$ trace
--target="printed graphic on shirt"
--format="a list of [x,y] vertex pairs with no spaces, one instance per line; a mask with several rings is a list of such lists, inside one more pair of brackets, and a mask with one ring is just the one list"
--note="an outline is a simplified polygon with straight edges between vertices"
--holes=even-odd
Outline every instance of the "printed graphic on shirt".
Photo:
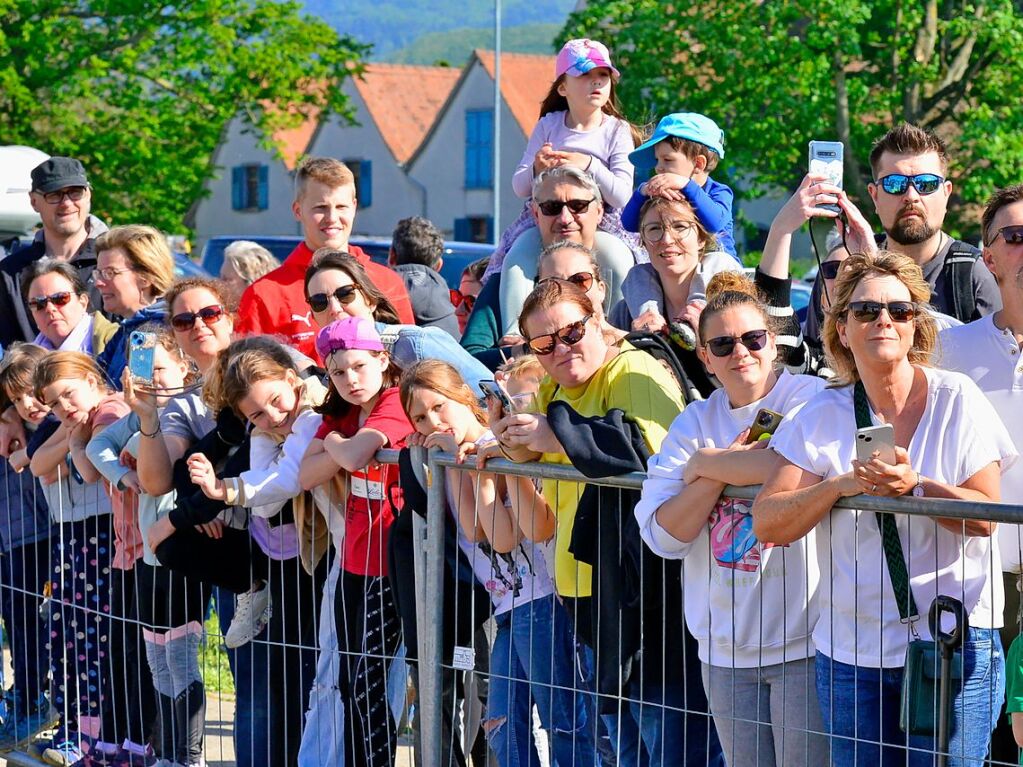
[[362,470],[355,471],[350,474],[350,494],[356,497],[374,501],[382,501],[385,497],[385,487],[384,483],[385,469],[383,465],[377,464],[369,466]]
[[523,586],[523,579],[535,574],[532,564],[524,548],[520,545],[517,551],[521,558],[521,563],[517,563],[512,553],[501,553],[495,552],[487,541],[482,541],[478,544],[481,551],[490,558],[492,575],[484,584],[485,590],[492,595],[493,599],[498,602],[511,592],[513,598],[517,598],[521,593]]
[[712,554],[718,565],[723,568],[751,572],[758,570],[761,559],[761,549],[769,548],[773,544],[760,544],[753,532],[753,522],[751,514],[752,501],[722,498],[717,504],[711,514],[709,522]]

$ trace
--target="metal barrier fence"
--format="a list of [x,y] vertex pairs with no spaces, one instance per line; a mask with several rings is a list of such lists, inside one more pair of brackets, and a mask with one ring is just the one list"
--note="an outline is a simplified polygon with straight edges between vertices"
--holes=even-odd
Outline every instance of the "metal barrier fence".
[[[355,712],[337,710],[337,687],[321,680],[337,679],[340,663],[383,663],[387,689],[366,689],[360,699],[387,700],[387,712],[405,736],[397,752],[388,746],[378,765],[504,765],[525,752],[531,764],[722,765],[715,737],[728,741],[734,764],[824,765],[814,748],[830,749],[843,738],[826,736],[807,695],[822,673],[812,654],[767,683],[778,695],[762,709],[734,705],[727,711],[712,694],[709,711],[703,688],[727,690],[732,704],[743,704],[747,667],[729,663],[701,664],[696,641],[677,632],[685,606],[680,583],[669,583],[671,570],[643,570],[638,593],[615,596],[617,608],[597,615],[582,594],[558,599],[550,590],[530,610],[521,608],[531,600],[507,600],[515,607],[499,615],[452,574],[452,487],[469,467],[446,453],[413,450],[426,491],[426,514],[411,516],[416,636],[415,650],[393,647],[370,653],[351,647],[339,649],[320,613],[333,609],[337,576],[303,577],[297,566],[273,577],[295,592],[275,594],[275,627],[240,651],[221,652],[223,632],[206,636],[200,651],[206,710],[216,712],[212,690],[234,682],[235,712],[224,716],[222,729],[235,743],[219,760],[210,758],[212,729],[207,715],[207,762],[225,764],[293,763],[297,742],[314,727],[320,728],[304,763],[335,764],[345,728],[355,726]],[[48,546],[45,564],[0,555],[0,596],[10,649],[5,665],[24,678],[25,668],[43,662],[32,656],[32,639],[10,632],[11,625],[31,627],[34,613],[43,617],[49,665],[59,654],[65,688],[82,681],[82,699],[88,700],[89,674],[112,649],[117,670],[134,651],[139,676],[145,674],[146,650],[138,636],[148,622],[118,606],[91,606],[86,597],[109,582],[109,569],[85,559],[80,600],[66,611],[53,610],[60,595],[30,587],[32,566],[40,583],[57,571]],[[556,492],[576,493],[576,482],[611,490],[598,501],[597,518],[628,522],[632,512],[628,493],[641,490],[644,474],[591,479],[570,466],[514,463],[494,458],[486,468],[502,476],[559,482]],[[855,497],[836,504],[837,509],[898,512],[925,526],[937,518],[1023,523],[1023,507],[932,499]],[[234,728],[239,709],[272,708],[293,697],[295,689],[321,707],[317,713],[286,717],[281,731],[252,731],[252,723],[265,720],[248,714],[245,734]],[[964,728],[983,738],[1002,708],[1001,684],[992,670],[983,693],[959,704],[959,716],[985,709],[994,710],[987,723],[969,719]],[[125,721],[145,715],[144,685],[121,674],[119,718]],[[914,742],[887,755],[884,764],[931,764],[937,749]],[[996,571],[984,593],[949,595],[996,610],[1004,583]],[[479,713],[486,694],[501,696],[501,711],[515,712],[516,722]],[[785,603],[780,613],[752,616],[762,632],[792,621]],[[993,751],[989,764],[1016,764],[1019,754],[1011,742]],[[600,622],[613,614],[636,617],[638,624],[620,623],[609,641]],[[235,601],[223,592],[211,600],[227,626]],[[76,625],[100,617],[114,627],[93,642],[87,626]],[[537,668],[511,669],[509,640],[527,648],[517,662]],[[39,763],[38,756],[24,751],[1,755],[13,763]],[[569,645],[555,644],[555,621],[567,621]],[[727,497],[752,500],[757,488],[728,487]],[[991,645],[972,659],[1001,664],[1002,658]],[[879,743],[868,738],[849,743],[860,755]],[[856,707],[845,701],[831,700],[830,716]],[[726,617],[735,629],[736,616],[708,611],[708,624]],[[857,603],[853,593],[831,595],[832,603]],[[832,682],[849,668],[832,663],[827,672]],[[948,764],[980,764],[952,751]],[[396,464],[397,451],[381,451],[378,461]],[[501,553],[476,546],[488,560],[490,568]],[[490,656],[496,640],[502,642],[501,665]],[[57,528],[57,546],[77,546]],[[994,550],[978,567],[997,568]],[[769,716],[779,710],[793,714],[780,723]],[[760,635],[753,653],[770,654]],[[879,573],[856,573],[864,581],[886,577]],[[829,573],[820,572],[820,589],[829,588]],[[289,756],[270,756],[284,742]],[[669,616],[660,624],[647,622],[650,615]],[[7,700],[8,714],[25,703]],[[864,626],[864,643],[878,631]],[[211,594],[199,591],[205,612]],[[83,548],[101,545],[91,534]],[[613,601],[605,583],[599,595]],[[8,485],[24,477],[8,473]],[[620,549],[623,559],[637,553]]]

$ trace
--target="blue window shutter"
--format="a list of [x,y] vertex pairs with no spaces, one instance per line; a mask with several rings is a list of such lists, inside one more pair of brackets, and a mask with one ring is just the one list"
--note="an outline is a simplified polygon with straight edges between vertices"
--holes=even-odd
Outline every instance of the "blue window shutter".
[[494,232],[494,221],[492,216],[488,216],[486,219],[486,230],[485,241],[488,243],[495,243]]
[[364,208],[370,207],[372,203],[372,162],[369,160],[362,160],[360,166],[360,188],[358,191],[358,197],[359,207]]
[[268,175],[268,166],[264,165],[260,165],[258,171],[258,210],[266,210],[269,204]]
[[478,113],[467,111],[465,115],[466,121],[465,166],[465,179],[464,184],[466,188],[476,188],[479,173],[478,162],[478,154],[476,150],[476,140],[478,119]]
[[457,241],[471,241],[471,225],[468,218],[460,218],[454,220],[454,239]]
[[493,184],[493,111],[484,111],[479,113],[479,128],[480,132],[478,143],[480,154],[480,170],[479,187],[492,188]]
[[245,170],[244,166],[236,166],[232,168],[232,210],[242,210],[245,205]]

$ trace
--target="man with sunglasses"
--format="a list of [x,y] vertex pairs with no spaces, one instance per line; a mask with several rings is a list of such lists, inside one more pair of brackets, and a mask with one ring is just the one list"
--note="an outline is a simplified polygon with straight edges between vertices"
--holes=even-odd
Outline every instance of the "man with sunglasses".
[[893,128],[875,143],[870,155],[870,163],[874,180],[867,188],[886,234],[879,246],[909,256],[919,265],[932,289],[932,303],[938,310],[963,322],[969,322],[999,309],[1001,305],[997,287],[989,271],[980,258],[980,251],[969,244],[956,240],[942,230],[953,183],[947,179],[948,159],[945,142],[932,133],[910,124],[903,123]]
[[[946,329],[939,337],[939,363],[942,367],[964,373],[977,383],[1004,422],[1017,450],[1023,452],[1023,302],[1023,183],[995,191],[982,214],[983,259],[1000,291],[1001,308],[994,313],[963,326]],[[1006,596],[1003,644],[1008,647],[1017,634],[1019,593],[1016,583],[1023,568],[1023,536],[1020,525],[999,524],[997,530]],[[1023,504],[1023,462],[1018,461],[1003,472],[1001,479],[1001,501],[1012,504]],[[992,759],[1016,760],[1017,749],[1010,733],[1003,739],[999,737],[1000,727],[994,735]],[[1017,711],[1022,710],[1018,701],[1021,692],[1009,689],[1010,714],[1015,697]],[[1007,674],[1010,679],[1014,673],[1007,662]]]

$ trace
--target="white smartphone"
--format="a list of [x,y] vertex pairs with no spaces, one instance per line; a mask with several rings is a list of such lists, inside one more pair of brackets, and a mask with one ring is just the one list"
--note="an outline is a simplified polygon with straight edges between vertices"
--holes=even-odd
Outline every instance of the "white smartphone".
[[884,424],[878,426],[874,426],[858,429],[856,433],[856,454],[859,461],[864,463],[872,459],[876,451],[878,459],[885,463],[892,465],[896,464],[894,427],[890,424]]
[[[840,142],[811,140],[809,144],[809,173],[826,176],[828,181],[838,187],[843,189],[843,177],[844,145]],[[831,204],[825,204],[818,207],[836,212],[840,212],[839,206]]]

